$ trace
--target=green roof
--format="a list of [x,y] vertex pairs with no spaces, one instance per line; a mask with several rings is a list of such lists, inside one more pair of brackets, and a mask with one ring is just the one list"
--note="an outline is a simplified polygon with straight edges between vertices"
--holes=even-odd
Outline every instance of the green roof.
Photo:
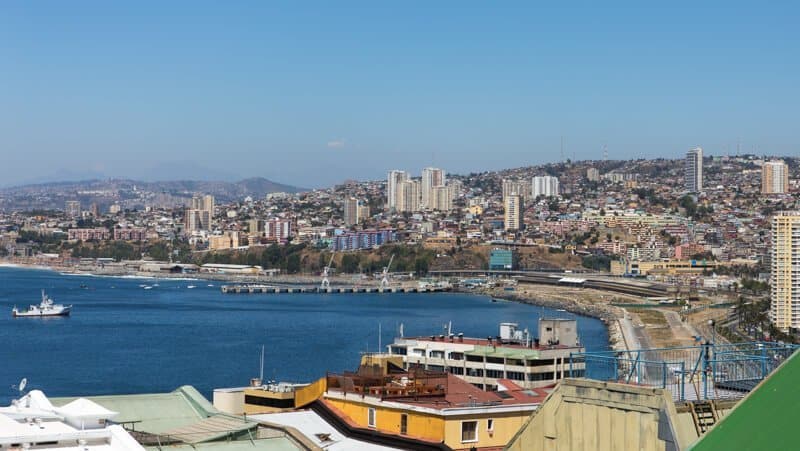
[[[132,423],[133,429],[154,434],[160,434],[195,423],[208,417],[219,413],[197,390],[190,386],[183,386],[170,393],[126,395],[92,396],[85,397],[108,409],[120,413],[113,420],[117,423]],[[61,406],[76,398],[56,398],[51,400],[54,405]]]
[[524,348],[492,347],[480,345],[476,345],[472,351],[464,352],[468,355],[477,355],[482,356],[503,358],[535,360],[539,358],[539,352],[536,350]]
[[800,357],[795,353],[743,400],[714,427],[693,446],[692,451],[719,450],[782,450],[797,449],[797,408],[800,404]]

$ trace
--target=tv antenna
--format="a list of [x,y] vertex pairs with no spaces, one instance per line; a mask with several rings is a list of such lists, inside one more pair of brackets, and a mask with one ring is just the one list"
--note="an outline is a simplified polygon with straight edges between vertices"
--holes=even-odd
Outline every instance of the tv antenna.
[[608,146],[605,144],[604,143],[602,147],[603,157],[603,161],[608,161]]

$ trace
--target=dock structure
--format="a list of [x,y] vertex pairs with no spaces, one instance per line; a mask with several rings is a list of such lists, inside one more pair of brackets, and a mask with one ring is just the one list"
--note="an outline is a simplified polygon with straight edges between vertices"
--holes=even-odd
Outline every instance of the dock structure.
[[334,286],[323,287],[317,286],[297,286],[293,287],[283,286],[251,284],[237,284],[235,285],[221,285],[221,291],[225,294],[357,294],[380,293],[438,293],[451,291],[451,287],[386,287]]

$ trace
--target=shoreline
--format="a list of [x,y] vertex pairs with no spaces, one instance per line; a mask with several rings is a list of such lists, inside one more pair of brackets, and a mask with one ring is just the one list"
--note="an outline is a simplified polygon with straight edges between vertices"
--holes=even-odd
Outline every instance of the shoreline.
[[[573,314],[599,319],[604,325],[608,334],[608,345],[611,350],[620,351],[625,351],[632,348],[631,343],[635,342],[634,337],[627,337],[620,322],[626,320],[626,313],[624,309],[608,305],[587,304],[574,300],[547,298],[534,295],[522,294],[518,291],[507,291],[495,289],[481,290],[482,293],[494,298],[543,307],[557,310],[561,309]],[[633,346],[634,349],[640,346]]]

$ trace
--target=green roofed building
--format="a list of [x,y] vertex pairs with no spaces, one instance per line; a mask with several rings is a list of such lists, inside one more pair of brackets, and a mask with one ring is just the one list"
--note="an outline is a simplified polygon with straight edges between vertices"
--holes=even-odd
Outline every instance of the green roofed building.
[[[163,451],[164,446],[169,445],[170,449],[184,449],[188,451],[287,451],[320,449],[308,442],[307,438],[291,428],[252,421],[246,417],[226,414],[219,411],[192,386],[184,386],[168,393],[98,396],[86,398],[109,410],[120,413],[113,420],[125,429],[148,450]],[[53,398],[52,403],[56,406],[65,405],[76,398]]]
[[692,447],[692,451],[745,450],[792,450],[800,448],[794,428],[797,424],[797,412],[800,405],[800,357],[795,354],[758,386]]

